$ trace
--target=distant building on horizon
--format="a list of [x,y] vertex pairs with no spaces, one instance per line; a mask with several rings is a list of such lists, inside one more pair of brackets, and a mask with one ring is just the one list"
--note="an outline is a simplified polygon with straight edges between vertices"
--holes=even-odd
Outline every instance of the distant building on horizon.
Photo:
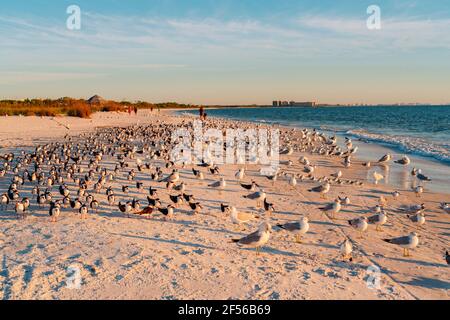
[[274,106],[272,107],[283,107],[287,106],[298,107],[314,107],[317,105],[315,101],[309,102],[305,102],[287,101],[273,101],[272,105]]

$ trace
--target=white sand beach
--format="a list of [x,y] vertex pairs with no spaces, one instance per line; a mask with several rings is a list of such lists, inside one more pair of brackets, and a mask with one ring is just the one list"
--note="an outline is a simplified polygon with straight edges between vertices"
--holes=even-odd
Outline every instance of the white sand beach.
[[[249,193],[240,186],[234,175],[241,165],[220,165],[220,175],[213,175],[205,170],[205,180],[197,180],[192,173],[191,166],[179,167],[180,179],[187,184],[186,193],[193,194],[203,207],[202,213],[195,215],[185,204],[175,209],[174,219],[166,221],[159,212],[148,217],[122,214],[116,205],[109,206],[104,188],[99,194],[89,190],[101,204],[98,213],[91,210],[85,221],[71,208],[63,208],[58,222],[52,223],[48,213],[49,205],[39,207],[31,194],[32,184],[28,182],[19,187],[20,195],[32,199],[29,217],[21,221],[17,218],[12,204],[5,210],[0,211],[0,299],[289,299],[450,299],[450,270],[443,255],[450,247],[450,214],[439,208],[440,202],[450,202],[449,193],[435,193],[426,189],[419,199],[409,187],[397,189],[385,184],[374,185],[371,169],[362,166],[356,155],[351,167],[345,168],[339,158],[295,151],[290,155],[280,155],[280,161],[292,160],[292,165],[282,165],[282,171],[301,175],[304,167],[297,159],[305,155],[317,167],[312,176],[325,178],[341,169],[343,178],[363,183],[333,184],[325,199],[306,190],[319,185],[320,181],[300,180],[293,189],[285,177],[279,177],[274,185],[259,173],[260,165],[247,165],[245,183],[253,180],[265,190],[268,200],[274,204],[275,211],[270,217],[255,207],[255,201],[242,197]],[[137,116],[120,113],[95,113],[91,119],[60,117],[50,118],[28,117],[0,117],[0,156],[12,152],[19,156],[22,150],[29,152],[38,145],[54,142],[65,143],[67,134],[76,143],[85,141],[83,135],[102,128],[152,124],[176,124],[193,119],[186,116],[179,116],[168,110],[150,112],[141,110]],[[157,189],[164,207],[170,203],[169,194],[176,195],[176,191],[167,192],[165,184],[151,180],[149,171],[137,172],[136,160],[126,159],[129,164],[115,180],[107,184],[116,192],[116,203],[139,198],[146,205],[149,186]],[[388,220],[379,233],[371,224],[362,236],[347,223],[349,219],[373,215],[380,196],[385,197]],[[256,231],[261,221],[268,221],[272,226],[271,237],[258,256],[253,249],[239,248],[232,240]],[[247,224],[245,231],[232,224],[229,214],[220,211],[221,203],[235,206],[239,211],[257,214],[259,218]],[[302,215],[309,218],[310,229],[297,244],[293,235],[277,227],[278,223],[297,222]],[[411,257],[404,257],[400,247],[382,240],[407,235],[413,231],[418,233],[419,245],[410,251]],[[409,220],[401,207],[425,203],[425,224],[419,227]],[[350,197],[351,203],[342,207],[334,220],[318,209],[339,197]],[[353,243],[353,261],[343,261],[340,252],[340,244],[347,238]],[[14,173],[8,171],[0,180],[0,195],[7,191]],[[118,159],[106,154],[101,162],[102,167],[113,170]],[[228,182],[222,192],[207,186],[222,177]],[[164,166],[165,162],[158,158],[151,163],[161,167],[166,176],[173,170]],[[73,272],[80,275],[80,286],[70,286]],[[72,195],[76,196],[77,186],[69,179],[67,183]],[[136,170],[135,181],[127,180],[127,171]],[[53,188],[54,199],[61,199],[57,183]],[[143,192],[135,189],[136,180],[144,182]],[[368,284],[373,276],[378,277],[374,288]],[[123,194],[122,185],[130,185],[129,194]],[[88,161],[82,161],[81,167],[88,171]],[[396,199],[391,195],[396,189],[401,196]],[[373,154],[373,160],[379,159],[383,154]],[[414,163],[404,168],[409,174]],[[379,267],[380,275],[371,273]]]

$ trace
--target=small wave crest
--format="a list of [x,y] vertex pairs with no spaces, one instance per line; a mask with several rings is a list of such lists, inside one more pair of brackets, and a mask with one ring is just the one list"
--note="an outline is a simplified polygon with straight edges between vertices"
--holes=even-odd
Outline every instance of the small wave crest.
[[394,136],[371,133],[363,130],[348,130],[346,133],[358,138],[365,139],[369,141],[391,145],[404,152],[413,153],[424,156],[431,157],[443,162],[450,163],[450,149],[448,145],[431,142],[428,140],[420,138],[407,136]]

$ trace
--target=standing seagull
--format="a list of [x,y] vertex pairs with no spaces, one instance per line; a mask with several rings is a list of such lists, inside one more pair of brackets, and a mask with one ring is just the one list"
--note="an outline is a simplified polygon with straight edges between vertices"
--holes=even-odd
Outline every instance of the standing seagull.
[[359,218],[348,220],[349,225],[358,231],[359,231],[361,237],[362,237],[362,233],[367,230],[368,225],[368,221],[367,217],[361,217]]
[[373,172],[373,177],[375,181],[376,186],[380,180],[384,179],[384,176],[376,171]]
[[328,182],[323,185],[322,185],[309,189],[308,192],[313,192],[320,193],[322,198],[325,198],[325,196],[330,190],[331,185]]
[[382,231],[381,228],[381,226],[385,224],[387,221],[387,215],[382,209],[381,211],[372,216],[368,217],[368,223],[377,225],[376,226],[376,231]]
[[378,163],[383,164],[388,163],[391,159],[391,155],[389,154],[384,155],[382,158],[381,157],[378,161]]
[[344,260],[349,259],[349,261],[352,261],[353,259],[351,254],[353,250],[353,246],[349,239],[347,239],[343,241],[343,242],[340,246],[340,251],[342,256]]
[[410,256],[409,253],[409,249],[413,249],[419,244],[419,240],[418,236],[416,232],[411,232],[409,235],[401,237],[389,239],[383,239],[383,241],[393,244],[401,246],[403,249],[403,256],[407,257]]
[[331,219],[335,219],[335,215],[337,212],[338,214],[341,209],[341,203],[339,199],[335,199],[334,202],[330,203],[324,207],[320,207],[319,209],[324,212],[330,212],[331,214]]
[[413,215],[407,215],[407,216],[411,222],[412,222],[418,226],[422,226],[425,222],[425,214],[423,212],[419,212]]
[[302,217],[299,222],[288,223],[284,224],[277,224],[278,227],[287,231],[294,233],[296,237],[296,241],[297,243],[301,243],[301,236],[307,233],[309,229],[308,217]]
[[242,197],[249,199],[256,200],[256,207],[259,208],[261,207],[261,203],[266,199],[266,194],[263,189],[262,191],[255,192],[248,195]]
[[256,248],[256,254],[258,255],[261,247],[267,243],[270,237],[271,229],[270,223],[264,222],[259,226],[258,231],[257,231],[246,236],[240,239],[232,239],[232,242],[237,243],[239,246],[251,248]]

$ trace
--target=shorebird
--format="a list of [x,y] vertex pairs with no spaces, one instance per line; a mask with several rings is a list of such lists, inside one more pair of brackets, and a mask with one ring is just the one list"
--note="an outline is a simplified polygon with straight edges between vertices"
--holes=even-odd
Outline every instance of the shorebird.
[[375,181],[376,186],[380,180],[384,179],[384,176],[376,171],[373,172],[373,177]]
[[267,200],[265,197],[263,205],[264,204],[265,213],[270,217],[275,210],[273,204],[274,203],[271,203],[267,202]]
[[444,202],[440,203],[440,209],[445,210],[443,211],[450,214],[450,203],[449,203]]
[[220,178],[220,180],[208,185],[210,187],[219,189],[219,194],[226,186],[226,182],[224,178],[222,178],[224,177]]
[[50,215],[52,219],[50,220],[53,222],[57,222],[57,220],[60,214],[60,208],[59,204],[52,202],[51,201],[49,211],[49,215]]
[[336,172],[331,174],[331,178],[332,177],[336,179],[338,179],[342,177],[342,175],[343,175],[341,170],[340,170]]
[[277,224],[278,227],[287,231],[291,232],[295,234],[296,240],[297,243],[301,243],[301,237],[308,232],[310,225],[309,227],[308,218],[306,217],[301,217],[299,221],[298,222],[294,222],[282,224]]
[[423,187],[419,185],[420,186],[418,186],[414,188],[414,192],[416,196],[417,197],[421,197],[421,195],[424,191],[424,188]]
[[203,206],[198,202],[188,202],[190,208],[193,210],[194,214],[199,214],[203,208]]
[[392,196],[395,200],[396,199],[400,196],[400,192],[396,191],[392,192]]
[[359,218],[348,220],[349,225],[359,232],[361,237],[362,237],[363,232],[367,230],[368,225],[368,221],[367,217],[359,217]]
[[411,161],[410,160],[405,154],[401,159],[395,161],[393,162],[399,164],[404,165],[409,165]]
[[245,189],[251,191],[255,191],[258,186],[255,181],[254,182],[252,179],[251,184],[240,183],[240,186]]
[[320,193],[322,198],[325,198],[325,195],[329,192],[331,187],[330,182],[329,184],[328,182],[324,184],[310,189],[307,191],[310,192]]
[[240,227],[245,223],[252,221],[258,218],[257,216],[251,213],[241,212],[237,210],[235,206],[231,206],[223,208],[230,213],[230,217],[233,224],[236,224]]
[[235,176],[238,181],[241,181],[245,176],[245,168],[241,168],[236,172]]
[[341,204],[344,205],[350,205],[351,202],[349,197],[347,196],[343,198],[342,199],[339,195],[338,198]]
[[425,222],[425,214],[423,212],[419,212],[413,215],[407,215],[408,219],[412,222],[418,226],[422,226]]
[[339,199],[335,199],[333,202],[328,204],[324,207],[319,207],[319,211],[320,210],[327,213],[330,212],[331,214],[331,219],[335,219],[335,214],[339,213],[339,212],[341,209],[341,203]]
[[352,256],[353,246],[349,239],[345,239],[340,246],[340,252],[344,260],[347,260],[351,261],[353,260]]
[[448,251],[446,251],[445,255],[445,259],[448,265],[450,265],[450,255]]
[[160,208],[159,206],[158,211],[160,212],[164,215],[164,219],[166,220],[168,219],[172,219],[174,215],[174,206],[172,205],[170,205],[165,208]]
[[88,206],[85,204],[83,204],[79,209],[80,218],[83,220],[83,219],[87,219],[87,215],[89,210],[88,211]]
[[270,224],[264,221],[258,228],[258,230],[240,239],[232,239],[232,242],[237,243],[239,246],[251,248],[256,248],[256,254],[259,255],[260,248],[267,243],[270,237],[270,234],[272,230]]
[[23,203],[21,202],[17,202],[15,206],[15,210],[16,214],[20,220],[25,218],[24,211],[25,213],[25,207]]
[[384,155],[382,158],[381,157],[378,161],[378,163],[383,164],[388,163],[391,159],[391,155],[389,154]]
[[0,198],[1,209],[3,210],[7,210],[8,205],[10,201],[10,200],[7,194],[5,193],[6,194],[2,194],[2,196]]
[[423,181],[433,181],[430,178],[422,174],[421,169],[418,169],[417,174],[416,176],[418,180]]
[[397,245],[403,248],[403,256],[407,257],[410,256],[409,251],[410,249],[414,249],[419,244],[419,240],[418,235],[416,232],[411,232],[409,235],[401,237],[389,239],[383,239],[383,241],[393,244]]
[[292,174],[289,181],[289,184],[294,190],[297,184],[297,181],[295,176],[296,175]]
[[266,198],[266,194],[263,190],[248,194],[250,195],[244,195],[243,197],[248,199],[255,200],[256,200],[256,207],[259,208],[260,208],[262,203]]
[[387,221],[387,215],[385,211],[381,211],[372,216],[368,217],[368,223],[371,224],[375,224],[376,226],[376,231],[382,231],[381,228],[381,226],[385,224]]

